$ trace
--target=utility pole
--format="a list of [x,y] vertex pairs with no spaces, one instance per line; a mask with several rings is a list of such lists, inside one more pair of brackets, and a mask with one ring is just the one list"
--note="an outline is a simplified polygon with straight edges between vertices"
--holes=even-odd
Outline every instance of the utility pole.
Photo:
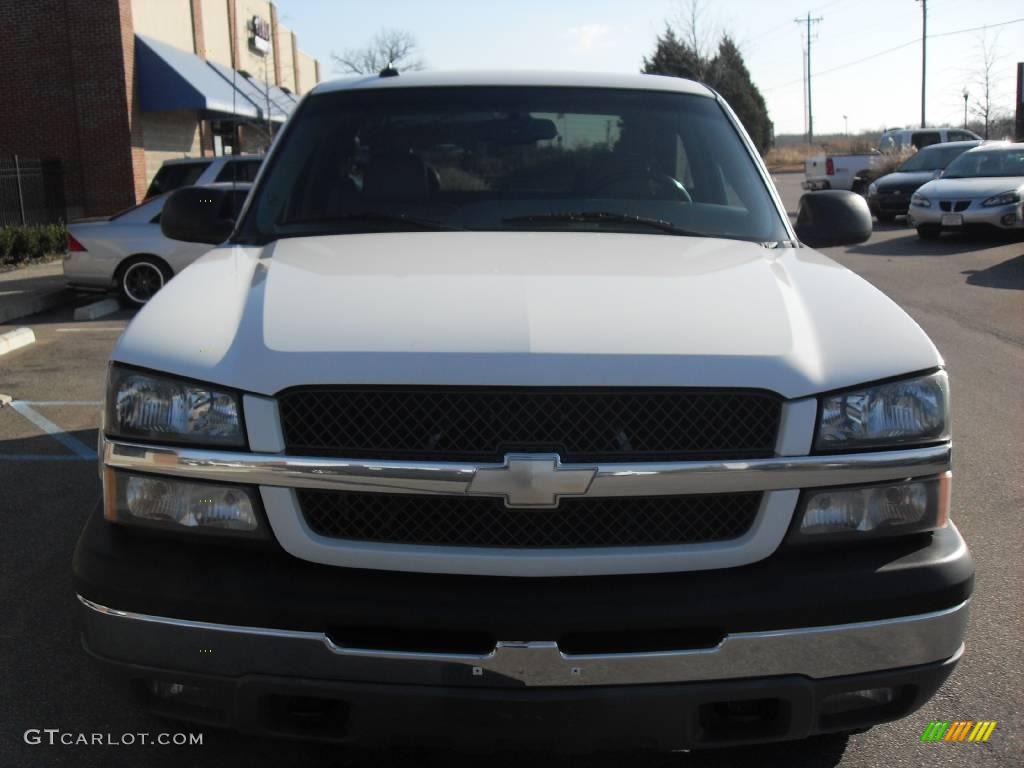
[[806,85],[807,71],[806,64],[807,66],[806,47],[804,47],[801,52],[802,73],[803,87],[803,113],[804,131],[805,143],[809,146],[810,142],[808,136],[808,127],[807,90]]
[[968,124],[968,108],[969,92],[967,88],[964,88],[962,94],[964,102],[964,116],[963,127],[966,131]]
[[920,126],[922,129],[926,127],[926,51],[927,29],[927,0],[920,0],[922,9],[922,59],[921,82],[921,122]]
[[809,11],[804,19],[797,18],[793,20],[799,24],[806,24],[806,81],[807,129],[808,144],[813,144],[813,119],[811,79],[812,75],[811,60],[812,37],[811,30],[812,23],[818,23],[822,21],[822,17],[817,17],[811,18]]

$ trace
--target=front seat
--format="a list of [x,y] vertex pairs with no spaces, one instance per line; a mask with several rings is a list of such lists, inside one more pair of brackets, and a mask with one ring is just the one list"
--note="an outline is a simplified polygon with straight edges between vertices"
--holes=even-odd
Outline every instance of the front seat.
[[373,156],[365,168],[363,179],[363,202],[402,202],[423,200],[429,196],[432,188],[432,179],[428,167],[419,156],[409,153],[396,153]]

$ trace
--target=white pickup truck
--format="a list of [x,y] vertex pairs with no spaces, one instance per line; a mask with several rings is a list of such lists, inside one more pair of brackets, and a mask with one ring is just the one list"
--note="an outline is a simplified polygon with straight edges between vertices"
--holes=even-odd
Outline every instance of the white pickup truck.
[[318,86],[306,95],[275,143],[237,221],[223,219],[222,189],[185,187],[167,200],[160,226],[174,239],[220,244],[174,278],[135,317],[113,350],[101,442],[103,498],[81,534],[73,564],[85,649],[130,683],[142,706],[158,715],[253,732],[356,743],[539,747],[570,751],[631,747],[688,750],[860,730],[909,715],[934,695],[962,654],[974,570],[963,540],[949,518],[951,450],[946,373],[939,353],[918,325],[876,288],[811,248],[867,240],[872,224],[865,200],[846,191],[806,194],[794,229],[753,146],[729,107],[703,84],[656,76],[522,73],[385,74]]
[[808,156],[805,161],[805,179],[801,187],[808,191],[821,190],[850,190],[861,193],[861,189],[856,188],[857,177],[867,171],[871,171],[884,156],[874,151],[873,153],[831,155],[824,153]]

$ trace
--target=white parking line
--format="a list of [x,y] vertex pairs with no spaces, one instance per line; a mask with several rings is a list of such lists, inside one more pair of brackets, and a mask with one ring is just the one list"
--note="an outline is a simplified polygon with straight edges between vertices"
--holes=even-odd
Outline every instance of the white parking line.
[[[25,401],[14,401],[9,406],[56,440],[82,460],[93,460],[97,458],[95,451],[34,410]],[[44,456],[39,456],[35,458],[44,458]]]
[[124,326],[119,327],[99,327],[77,328],[60,328],[56,329],[56,332],[120,332],[124,330]]
[[97,406],[102,404],[102,401],[17,401],[30,406]]
[[4,454],[0,453],[0,461],[19,461],[23,462],[34,461],[74,461],[78,462],[85,461],[95,461],[95,459],[90,459],[82,456],[61,454],[57,455],[33,454]]

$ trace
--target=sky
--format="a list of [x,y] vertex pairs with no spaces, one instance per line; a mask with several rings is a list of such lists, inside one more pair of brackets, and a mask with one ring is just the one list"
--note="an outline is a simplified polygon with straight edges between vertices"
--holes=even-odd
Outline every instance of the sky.
[[[301,48],[320,60],[322,79],[340,76],[331,61],[330,52],[362,47],[383,27],[411,31],[430,70],[496,69],[536,69],[637,72],[668,21],[679,20],[684,0],[295,0],[277,0],[280,20],[296,32]],[[727,31],[738,42],[754,81],[764,94],[777,134],[804,133],[803,56],[806,26],[793,20],[808,13],[823,20],[812,27],[812,100],[816,135],[919,125],[921,77],[921,0],[704,0],[702,19],[711,42]],[[972,105],[982,89],[977,82],[983,34],[998,57],[993,101],[1012,114],[1016,92],[1016,62],[1024,59],[1024,5],[1008,0],[927,0],[929,38],[927,49],[927,119],[930,124],[962,125],[965,87]],[[1014,20],[1018,23],[958,34],[947,33]]]

